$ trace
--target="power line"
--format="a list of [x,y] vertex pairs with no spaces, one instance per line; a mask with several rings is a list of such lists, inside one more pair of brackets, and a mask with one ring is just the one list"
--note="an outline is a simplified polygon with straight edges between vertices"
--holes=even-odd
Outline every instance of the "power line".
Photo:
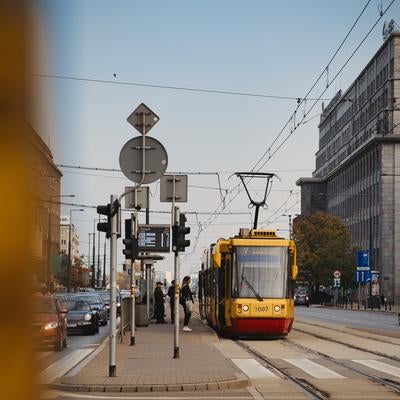
[[256,163],[252,170],[254,170],[264,157],[268,155],[267,159],[263,163],[257,170],[258,171],[265,166],[268,161],[274,156],[287,141],[302,123],[318,102],[318,99],[321,99],[324,94],[337,78],[353,57],[374,29],[379,22],[383,16],[393,4],[396,0],[392,0],[391,2],[383,12],[382,16],[378,18],[371,28],[344,63],[330,82],[326,86],[318,98],[313,104],[309,110],[305,113],[300,121],[291,128],[290,132],[274,151],[271,153],[272,146],[276,143],[277,140],[285,130],[289,123],[296,120],[295,119],[296,114],[298,107],[283,128],[274,140],[270,146],[260,159]]
[[[334,59],[353,30],[356,25],[368,6],[372,0],[368,0],[366,4],[358,16],[340,44],[320,74],[306,94],[298,104],[295,110],[290,117],[278,134],[267,149],[256,163],[252,169],[253,172],[262,161],[267,154],[269,154],[269,157],[267,161],[272,158],[271,151],[272,148],[288,126],[293,120],[296,116],[296,114],[302,104],[304,103],[308,96],[316,86],[323,76],[328,69]],[[318,98],[316,101],[320,100],[323,94],[333,81],[332,81],[322,94]],[[302,121],[303,122],[305,118],[309,113],[313,107],[312,107],[306,115],[304,115]],[[257,171],[259,171],[266,164],[264,163]],[[294,130],[298,128],[296,126]],[[379,21],[382,17],[377,20]],[[372,29],[376,26],[374,25]],[[287,141],[285,139],[284,143]],[[279,149],[281,146],[277,148]]]
[[[192,92],[213,94],[238,96],[264,98],[283,100],[294,100],[298,102],[302,100],[300,97],[273,95],[257,93],[233,91],[228,91],[213,89],[205,89],[199,88],[178,86],[162,85],[141,83],[125,81],[112,80],[88,78],[51,74],[43,74],[35,73],[31,75],[39,77],[57,79],[76,81],[97,83],[118,85],[142,87],[148,88],[165,89],[170,90]],[[318,99],[329,101],[330,99]]]

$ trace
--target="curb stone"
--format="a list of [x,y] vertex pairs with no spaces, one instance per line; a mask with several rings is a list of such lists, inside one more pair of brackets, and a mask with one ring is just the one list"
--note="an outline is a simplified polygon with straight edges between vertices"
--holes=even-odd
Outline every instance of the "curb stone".
[[161,392],[165,391],[172,392],[178,392],[182,391],[187,392],[213,390],[221,390],[243,388],[250,385],[250,381],[247,379],[238,379],[235,380],[219,382],[199,383],[190,384],[152,385],[89,385],[91,384],[85,385],[80,384],[78,385],[57,383],[48,385],[48,387],[57,390],[71,392],[96,392],[100,393],[109,392],[122,392],[126,393],[143,392]]

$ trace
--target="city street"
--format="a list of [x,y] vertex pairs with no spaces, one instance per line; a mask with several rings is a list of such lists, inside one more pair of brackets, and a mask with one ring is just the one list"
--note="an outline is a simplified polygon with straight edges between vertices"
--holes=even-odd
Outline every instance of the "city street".
[[[294,329],[285,339],[265,340],[234,340],[218,337],[196,317],[193,323],[194,331],[181,339],[185,341],[192,336],[195,343],[208,341],[239,373],[246,375],[249,381],[247,387],[233,389],[207,390],[197,390],[189,394],[186,390],[165,391],[157,394],[155,386],[149,386],[149,391],[113,391],[90,393],[66,392],[56,388],[47,390],[41,398],[46,399],[62,400],[73,399],[101,399],[105,398],[124,399],[215,399],[223,398],[240,399],[320,399],[337,398],[362,399],[394,399],[400,396],[400,334],[393,331],[388,335],[381,335],[369,329],[345,327],[345,318],[351,311],[314,308],[297,310],[297,314],[307,315],[307,321],[311,321],[311,315],[318,315],[311,324],[298,316]],[[142,363],[141,358],[146,357],[140,346],[141,341],[148,343],[157,338],[163,341],[172,339],[172,326],[166,325],[162,327],[152,324],[147,328],[143,328],[138,331],[138,343],[136,348],[126,348],[131,352],[133,364]],[[178,366],[180,362],[164,360],[164,355],[160,353],[157,359],[150,360],[154,372],[165,362]],[[81,338],[80,345],[74,343],[74,348],[85,348],[88,344],[86,338]],[[89,364],[78,375],[86,374],[90,380]],[[183,360],[189,356],[185,346],[182,355]],[[373,318],[372,312],[364,312],[364,316]],[[337,323],[331,318],[333,314],[341,321]],[[125,362],[120,357],[121,369]],[[167,377],[168,371],[159,371]],[[136,353],[141,354],[135,362]],[[205,360],[198,359],[199,365]]]

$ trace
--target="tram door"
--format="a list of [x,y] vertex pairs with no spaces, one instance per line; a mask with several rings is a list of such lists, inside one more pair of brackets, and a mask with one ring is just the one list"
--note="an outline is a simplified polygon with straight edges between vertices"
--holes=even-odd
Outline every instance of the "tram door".
[[221,267],[217,269],[217,286],[218,288],[216,309],[217,311],[217,320],[218,328],[220,329],[225,326],[225,305],[226,289],[225,284],[226,284],[225,280],[226,274],[226,257],[223,256],[221,263]]

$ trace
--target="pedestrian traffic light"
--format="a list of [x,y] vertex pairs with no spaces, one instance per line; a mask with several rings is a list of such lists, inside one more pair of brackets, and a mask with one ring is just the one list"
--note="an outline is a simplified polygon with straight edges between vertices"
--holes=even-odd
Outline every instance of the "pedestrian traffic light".
[[97,225],[97,230],[101,232],[105,232],[106,234],[106,238],[110,238],[111,236],[111,206],[112,205],[108,204],[107,205],[103,205],[97,206],[97,212],[98,214],[107,216],[107,222],[99,222]]
[[126,219],[125,222],[125,239],[123,239],[123,243],[125,247],[123,250],[123,254],[125,255],[125,259],[127,259],[134,260],[138,258],[138,242],[137,238],[132,237],[132,226],[131,219]]
[[185,235],[189,234],[190,232],[190,227],[186,227],[185,224],[187,220],[185,214],[181,213],[180,216],[180,221],[179,225],[174,225],[173,228],[173,238],[172,242],[173,248],[175,252],[184,252],[186,247],[190,246],[190,240],[185,240]]

